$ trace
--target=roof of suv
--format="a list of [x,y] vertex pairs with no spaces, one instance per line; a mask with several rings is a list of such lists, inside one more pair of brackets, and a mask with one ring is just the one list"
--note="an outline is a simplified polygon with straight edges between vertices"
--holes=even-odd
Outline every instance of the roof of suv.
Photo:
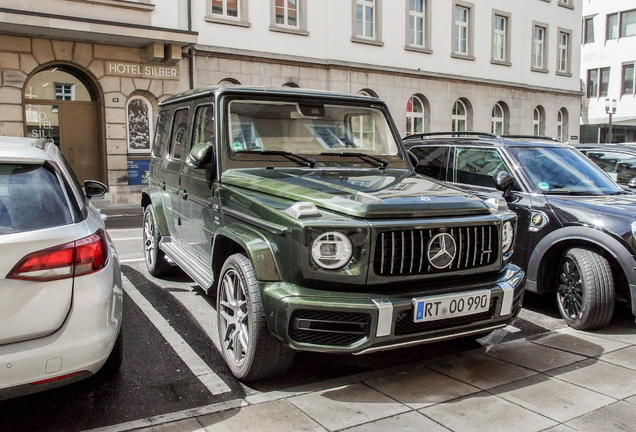
[[39,139],[33,138],[0,136],[0,161],[9,162],[41,163],[44,161],[55,159],[53,155],[55,145],[49,140],[42,138]]
[[504,147],[510,146],[547,147],[565,147],[574,148],[574,146],[554,138],[528,135],[499,135],[487,133],[471,132],[435,132],[433,133],[427,133],[411,135],[403,138],[404,144],[410,144],[409,141],[415,141],[419,144],[433,143],[438,144],[442,142],[446,144],[456,144],[469,142],[471,145]]

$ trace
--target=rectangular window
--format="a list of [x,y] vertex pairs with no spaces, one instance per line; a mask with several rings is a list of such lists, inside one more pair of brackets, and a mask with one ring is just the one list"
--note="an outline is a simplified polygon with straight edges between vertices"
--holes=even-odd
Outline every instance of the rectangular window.
[[55,95],[55,100],[75,100],[75,84],[59,83],[54,83]]
[[614,13],[614,14],[607,14],[606,33],[606,40],[618,39],[618,14]]
[[464,7],[456,6],[455,9],[455,13],[454,52],[457,54],[468,55],[468,47],[469,39],[468,41],[469,29],[469,9]]
[[356,9],[356,36],[363,38],[374,39],[375,35],[374,31],[375,19],[375,0],[357,0]]
[[635,70],[634,63],[630,63],[632,64],[627,64],[623,65],[622,91],[622,95],[629,95],[634,94],[634,74]]
[[607,68],[601,68],[599,72],[600,77],[599,80],[599,96],[602,97],[606,97],[608,96],[610,72],[610,68],[609,67]]
[[493,47],[493,59],[497,61],[506,61],[506,38],[507,22],[507,18],[502,16],[496,15],[495,18],[494,28]]
[[627,37],[636,36],[636,10],[630,10],[632,11],[621,12],[620,17],[620,37]]
[[205,18],[205,20],[209,22],[227,24],[245,27],[249,27],[250,25],[247,12],[248,6],[247,4],[248,0],[207,0],[207,12]]
[[583,40],[584,45],[585,44],[594,43],[594,22],[593,18],[586,18],[587,19],[584,19]]
[[569,59],[570,55],[570,37],[569,33],[563,31],[559,31],[558,61],[558,66],[557,71],[560,73],[566,74],[570,72],[570,63]]
[[534,69],[544,69],[544,59],[545,41],[545,37],[546,29],[542,27],[538,26],[534,26],[533,37],[533,52],[532,50],[533,57],[532,64]]
[[409,0],[409,45],[419,47],[425,47],[426,43],[425,37],[426,11],[426,5],[425,0]]
[[212,14],[222,16],[226,18],[231,18],[238,19],[239,15],[239,7],[238,0],[212,0]]
[[587,77],[587,97],[590,98],[594,97],[598,97],[598,69],[592,69],[588,70]]
[[294,28],[298,28],[298,7],[297,0],[276,0],[275,10],[276,22],[277,25],[282,26]]

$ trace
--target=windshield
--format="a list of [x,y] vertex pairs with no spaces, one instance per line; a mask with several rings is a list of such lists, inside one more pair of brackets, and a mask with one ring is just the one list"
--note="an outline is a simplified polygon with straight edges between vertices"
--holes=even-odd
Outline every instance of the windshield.
[[623,192],[621,188],[615,183],[601,170],[582,154],[572,148],[562,147],[510,147],[510,153],[519,167],[526,175],[534,192],[546,194],[571,194],[604,195]]
[[388,122],[382,110],[373,106],[348,105],[333,102],[309,101],[280,101],[246,100],[231,100],[229,105],[230,157],[235,160],[279,161],[287,164],[291,161],[302,165],[302,160],[283,157],[285,152],[312,158],[307,164],[313,166],[314,160],[317,165],[337,165],[383,166],[392,162],[403,162],[399,156],[398,144],[395,139]]

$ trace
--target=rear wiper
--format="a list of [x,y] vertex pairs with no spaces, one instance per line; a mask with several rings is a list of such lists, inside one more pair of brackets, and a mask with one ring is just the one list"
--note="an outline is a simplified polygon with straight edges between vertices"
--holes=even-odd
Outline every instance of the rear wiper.
[[301,165],[306,165],[313,169],[316,162],[315,160],[306,156],[300,155],[290,152],[286,151],[270,150],[240,150],[235,153],[257,154],[264,155],[277,155],[282,156],[286,158],[291,161],[298,163]]
[[376,166],[382,169],[386,168],[389,162],[382,158],[364,153],[356,152],[344,152],[338,153],[325,152],[318,154],[321,156],[333,156],[335,155],[341,157],[357,157],[373,166]]

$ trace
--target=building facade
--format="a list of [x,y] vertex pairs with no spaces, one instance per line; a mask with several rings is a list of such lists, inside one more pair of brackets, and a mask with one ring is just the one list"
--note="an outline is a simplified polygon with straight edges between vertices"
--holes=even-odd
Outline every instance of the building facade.
[[636,65],[636,4],[629,0],[615,0],[610,2],[601,0],[583,0],[582,56],[581,79],[585,84],[581,123],[581,134],[582,142],[602,143],[607,142],[636,142],[636,90],[634,85]]
[[578,143],[582,91],[579,77],[582,0],[484,0],[443,2],[430,0],[265,0],[55,0],[44,1],[4,0],[0,10],[0,135],[45,136],[55,140],[80,175],[100,179],[108,183],[110,204],[136,203],[148,155],[157,103],[171,94],[194,87],[224,83],[272,86],[292,86],[373,95],[387,101],[401,134],[444,131],[470,131],[551,136]]

